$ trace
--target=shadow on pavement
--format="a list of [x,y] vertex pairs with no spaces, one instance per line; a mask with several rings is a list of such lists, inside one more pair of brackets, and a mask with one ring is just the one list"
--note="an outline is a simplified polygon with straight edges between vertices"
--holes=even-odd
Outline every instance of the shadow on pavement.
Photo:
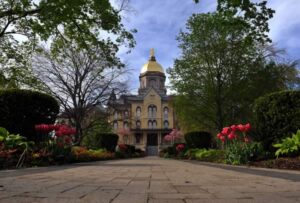
[[266,177],[277,178],[288,180],[296,182],[300,182],[300,174],[298,173],[293,173],[293,171],[285,172],[287,171],[275,171],[270,169],[262,168],[263,169],[255,168],[249,168],[241,166],[235,166],[220,164],[211,163],[207,162],[193,161],[183,161],[186,162],[194,164],[207,166],[227,170],[244,173],[255,175],[264,176]]

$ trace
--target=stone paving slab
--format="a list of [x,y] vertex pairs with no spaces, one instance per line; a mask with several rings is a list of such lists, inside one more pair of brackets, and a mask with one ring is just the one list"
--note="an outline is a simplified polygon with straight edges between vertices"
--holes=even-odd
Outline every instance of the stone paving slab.
[[154,157],[149,157],[140,159],[119,160],[49,167],[34,168],[15,170],[0,171],[0,203],[21,202],[63,203],[67,202],[74,203],[124,203],[128,202],[133,203],[171,203],[234,202],[267,202],[283,203],[294,202],[300,202],[300,171],[294,171],[240,167],[231,166],[189,161],[183,161],[162,159]]

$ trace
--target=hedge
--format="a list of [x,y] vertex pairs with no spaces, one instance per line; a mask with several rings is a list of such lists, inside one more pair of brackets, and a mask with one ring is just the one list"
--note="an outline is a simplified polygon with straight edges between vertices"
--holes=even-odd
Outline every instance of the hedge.
[[9,89],[7,90],[0,90],[0,126],[5,128],[13,134],[19,134],[25,137],[29,140],[37,141],[37,138],[34,126],[41,123],[50,124],[54,123],[59,112],[59,106],[57,102],[54,98],[49,95],[35,91],[15,89]]
[[211,144],[212,137],[210,133],[209,132],[201,131],[197,131],[193,132],[190,132],[185,134],[185,139],[186,143],[189,148],[210,148]]
[[97,148],[104,148],[109,151],[112,152],[114,152],[116,148],[118,142],[119,136],[117,134],[111,133],[100,133],[96,135],[97,140],[95,144],[97,145]]
[[281,91],[264,96],[259,98],[255,101],[254,108],[254,113],[256,133],[255,138],[262,143],[265,149],[273,151],[272,144],[280,141],[284,137],[291,136],[292,133],[296,133],[299,128],[300,130],[300,91]]

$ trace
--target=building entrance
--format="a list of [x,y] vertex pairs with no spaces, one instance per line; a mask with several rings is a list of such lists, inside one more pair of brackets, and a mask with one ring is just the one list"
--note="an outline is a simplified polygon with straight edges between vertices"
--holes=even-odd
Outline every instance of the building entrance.
[[157,156],[158,154],[158,134],[154,133],[151,133],[147,134],[147,155],[150,156]]

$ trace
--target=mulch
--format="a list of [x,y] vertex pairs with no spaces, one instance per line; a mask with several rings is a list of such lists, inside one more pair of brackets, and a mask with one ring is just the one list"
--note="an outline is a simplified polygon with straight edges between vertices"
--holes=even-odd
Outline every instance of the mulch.
[[265,160],[261,161],[251,162],[249,165],[251,166],[267,168],[285,169],[296,170],[300,170],[300,156],[298,157],[285,157],[274,159]]

